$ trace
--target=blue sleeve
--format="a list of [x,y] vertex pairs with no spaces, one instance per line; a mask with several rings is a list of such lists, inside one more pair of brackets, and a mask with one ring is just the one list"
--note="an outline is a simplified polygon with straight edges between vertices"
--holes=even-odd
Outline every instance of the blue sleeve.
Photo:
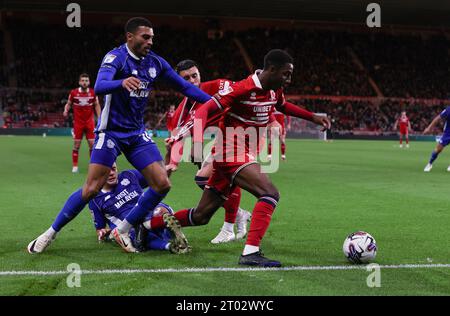
[[95,228],[98,230],[106,227],[106,220],[103,214],[95,201],[96,200],[91,200],[89,203],[89,208],[91,212],[94,222]]
[[166,250],[166,247],[169,242],[169,240],[167,240],[157,234],[156,234],[153,232],[149,231],[148,233],[147,240],[147,247],[150,251],[150,249],[157,250]]
[[98,73],[94,88],[95,94],[102,95],[109,94],[115,91],[115,90],[122,89],[122,83],[123,79],[117,80],[113,80],[116,73],[121,68],[121,64],[118,56],[112,52],[106,55],[103,60]]
[[440,117],[443,119],[447,119],[448,116],[450,112],[450,107],[447,107],[447,108],[443,110],[440,114]]
[[136,170],[128,170],[128,172],[130,172],[136,177],[138,181],[140,186],[144,189],[148,187],[148,184],[146,180],[142,174],[138,171]]
[[173,87],[173,88],[189,98],[203,104],[210,100],[211,96],[202,91],[202,90],[191,84],[178,75],[167,62],[162,57],[158,57],[161,63],[162,67],[161,78]]

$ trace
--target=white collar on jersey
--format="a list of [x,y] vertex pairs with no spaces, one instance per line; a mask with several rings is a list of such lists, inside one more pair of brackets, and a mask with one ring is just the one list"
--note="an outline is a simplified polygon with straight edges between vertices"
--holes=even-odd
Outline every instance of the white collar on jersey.
[[255,72],[252,76],[252,78],[254,82],[255,86],[261,89],[262,89],[262,86],[259,79],[257,75],[263,71],[259,69],[255,71]]
[[145,57],[140,58],[137,56],[129,49],[127,44],[125,44],[125,46],[128,52],[131,56],[133,58],[136,60],[138,60],[138,61],[144,58]]
[[[82,92],[82,88],[80,87],[79,86],[78,90],[81,94]],[[89,93],[89,88],[87,88],[86,92]]]

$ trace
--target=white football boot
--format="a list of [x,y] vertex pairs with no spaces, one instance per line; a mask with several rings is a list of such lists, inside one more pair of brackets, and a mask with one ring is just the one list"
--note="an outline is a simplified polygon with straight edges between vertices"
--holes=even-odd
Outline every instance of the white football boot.
[[450,166],[448,166],[447,171],[450,172]]
[[239,209],[236,218],[236,224],[237,228],[236,239],[242,239],[246,236],[247,232],[247,225],[248,223],[251,219],[251,213],[247,211],[240,208]]
[[125,252],[127,252],[132,253],[137,252],[136,248],[133,246],[132,241],[128,233],[120,233],[117,227],[112,230],[111,234],[114,238],[116,242],[120,245]]
[[79,171],[78,166],[73,166],[72,171],[72,173],[78,173]]
[[30,254],[41,253],[47,248],[56,237],[56,235],[53,235],[53,237],[49,235],[45,232],[35,239],[28,244],[27,249]]
[[432,168],[432,164],[429,163],[425,166],[424,171],[425,172],[430,172]]
[[211,241],[212,244],[226,243],[232,241],[234,241],[236,238],[234,232],[226,231],[228,230],[221,229],[217,236],[212,240]]

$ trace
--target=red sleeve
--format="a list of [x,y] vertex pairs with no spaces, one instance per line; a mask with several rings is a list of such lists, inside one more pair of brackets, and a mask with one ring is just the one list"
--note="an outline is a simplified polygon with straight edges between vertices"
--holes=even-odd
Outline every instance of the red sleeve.
[[313,113],[302,108],[296,105],[286,101],[280,106],[277,106],[277,109],[281,112],[289,116],[293,116],[312,121],[312,120],[314,113]]
[[238,104],[237,101],[250,90],[247,88],[245,80],[239,82],[232,84],[225,89],[220,91],[213,96],[213,100],[214,98],[222,109],[222,110],[226,108],[231,107],[235,104]]
[[[200,123],[198,127],[196,129],[194,126],[194,133],[193,137],[194,143],[199,142],[203,142],[203,132],[207,123],[209,117],[220,109],[221,111],[222,109],[220,105],[215,98],[212,98],[212,99],[202,105],[199,109],[195,111],[194,119],[195,121]],[[195,131],[198,130],[200,131],[200,133]]]
[[71,90],[69,94],[68,100],[72,102],[73,100],[73,98],[74,90]]

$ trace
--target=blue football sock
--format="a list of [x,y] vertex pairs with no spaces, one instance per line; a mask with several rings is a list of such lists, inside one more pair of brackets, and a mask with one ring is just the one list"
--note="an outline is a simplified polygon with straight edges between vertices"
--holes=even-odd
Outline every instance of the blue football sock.
[[431,164],[435,161],[439,154],[435,151],[433,151],[430,158],[429,163]]
[[73,193],[67,200],[61,211],[60,211],[52,225],[53,229],[58,232],[62,228],[81,212],[87,203],[82,198],[82,188]]
[[149,210],[153,210],[164,197],[166,195],[162,195],[149,188],[148,188],[140,197],[137,203],[134,207],[126,217],[125,219],[130,225],[135,225],[144,219]]

